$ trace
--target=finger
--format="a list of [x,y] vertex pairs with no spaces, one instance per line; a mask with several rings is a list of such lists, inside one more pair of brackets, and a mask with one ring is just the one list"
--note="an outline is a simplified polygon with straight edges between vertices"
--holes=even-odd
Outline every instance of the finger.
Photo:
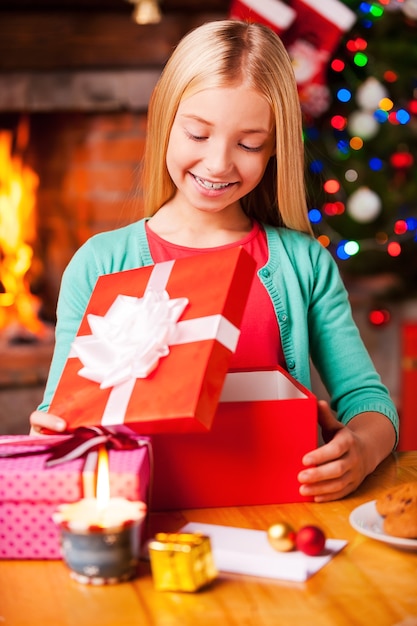
[[304,483],[301,485],[299,490],[301,495],[306,496],[313,497],[316,502],[337,499],[341,498],[345,496],[356,488],[354,476],[350,471],[348,473],[338,478],[335,478],[312,483]]
[[318,421],[321,428],[323,438],[326,443],[333,437],[335,432],[344,428],[344,425],[339,422],[334,415],[329,405],[326,401],[318,401]]
[[329,429],[336,429],[343,428],[343,425],[337,420],[332,411],[328,402],[319,399],[318,404],[318,416],[319,424],[324,428]]
[[326,502],[343,498],[354,491],[358,485],[354,481],[349,481],[346,483],[342,484],[334,482],[335,483],[330,483],[330,482],[326,485],[321,485],[315,492],[310,494],[313,498],[315,502]]
[[345,457],[328,460],[321,464],[301,470],[298,475],[298,479],[300,483],[315,485],[333,480],[343,480],[346,475],[350,472],[350,467]]
[[31,427],[31,433],[33,429],[35,434],[42,434],[45,429],[50,431],[61,432],[65,431],[67,425],[66,424],[65,420],[55,415],[41,411],[35,411],[31,413],[29,420]]

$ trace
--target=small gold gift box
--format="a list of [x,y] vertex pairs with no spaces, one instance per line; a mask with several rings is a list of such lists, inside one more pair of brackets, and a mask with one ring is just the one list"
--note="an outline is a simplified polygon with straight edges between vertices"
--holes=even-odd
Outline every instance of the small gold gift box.
[[209,537],[199,533],[158,533],[149,544],[149,551],[151,567],[155,588],[159,590],[180,591],[194,591],[206,585],[216,578],[217,572],[213,559]]

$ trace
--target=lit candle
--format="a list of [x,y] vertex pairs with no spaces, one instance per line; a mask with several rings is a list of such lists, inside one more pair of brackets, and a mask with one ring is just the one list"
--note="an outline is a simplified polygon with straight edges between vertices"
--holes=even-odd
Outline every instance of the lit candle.
[[142,502],[110,497],[110,487],[108,457],[107,450],[103,447],[99,449],[97,475],[96,498],[86,498],[76,502],[60,505],[53,515],[53,519],[60,529],[63,558],[70,569],[71,576],[82,583],[107,584],[129,579],[135,575],[140,553],[140,529],[146,514],[146,505]]
[[97,476],[96,495],[98,507],[101,510],[105,510],[109,503],[110,497],[110,478],[108,454],[105,446],[100,446],[98,453]]

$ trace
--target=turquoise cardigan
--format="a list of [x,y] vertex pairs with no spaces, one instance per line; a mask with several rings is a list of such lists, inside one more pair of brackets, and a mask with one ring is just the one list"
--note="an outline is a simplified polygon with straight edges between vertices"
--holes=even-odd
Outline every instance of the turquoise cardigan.
[[[329,252],[311,236],[297,231],[264,225],[268,241],[269,259],[266,265],[258,271],[258,275],[271,297],[279,325],[283,350],[289,373],[304,386],[311,389],[310,359],[314,364],[330,396],[331,404],[341,422],[346,424],[357,414],[367,411],[376,411],[388,416],[398,433],[398,414],[386,388],[381,382],[353,320],[346,290],[341,279],[337,265]],[[98,234],[87,241],[75,254],[63,275],[57,311],[56,345],[43,400],[38,409],[47,410],[98,276],[110,273],[153,264],[143,219],[120,229]]]

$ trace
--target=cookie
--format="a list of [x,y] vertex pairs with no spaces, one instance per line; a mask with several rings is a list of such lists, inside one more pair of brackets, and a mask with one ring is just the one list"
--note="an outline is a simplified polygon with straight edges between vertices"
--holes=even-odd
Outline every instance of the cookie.
[[389,514],[384,518],[383,527],[385,533],[394,536],[404,538],[417,539],[417,502],[412,506],[404,506],[403,510],[398,512]]
[[376,508],[379,514],[383,516],[402,510],[404,503],[411,499],[411,501],[417,502],[417,482],[408,482],[385,490],[382,494],[376,501]]
[[376,508],[379,514],[384,517],[383,524],[383,528],[386,533],[393,536],[404,538],[417,538],[417,482],[410,482],[386,490],[376,501]]

